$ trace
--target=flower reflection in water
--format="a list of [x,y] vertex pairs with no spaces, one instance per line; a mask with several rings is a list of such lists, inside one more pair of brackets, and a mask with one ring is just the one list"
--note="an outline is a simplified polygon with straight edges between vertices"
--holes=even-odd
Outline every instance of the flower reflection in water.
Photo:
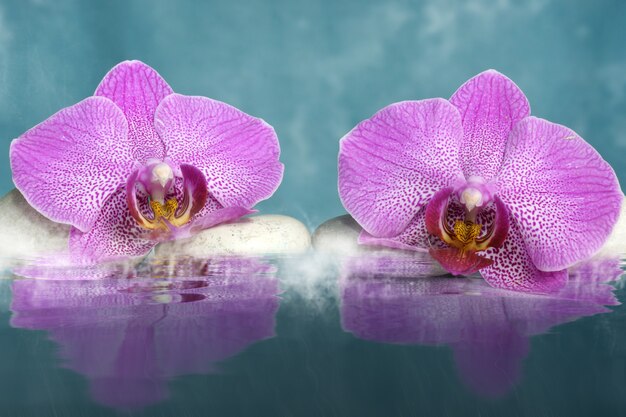
[[392,344],[447,345],[451,347],[460,377],[478,395],[495,398],[505,395],[520,380],[522,360],[529,354],[529,337],[547,332],[552,327],[584,317],[612,311],[605,306],[619,304],[613,293],[613,287],[606,283],[616,280],[621,274],[618,260],[605,260],[584,264],[571,271],[568,285],[557,293],[548,295],[535,295],[496,289],[489,286],[482,280],[469,278],[405,278],[418,275],[420,270],[427,267],[427,261],[406,261],[390,258],[377,258],[364,260],[353,259],[346,266],[341,282],[341,312],[343,329],[362,339]]
[[25,279],[14,281],[11,326],[19,328],[48,331],[51,339],[59,345],[60,353],[66,367],[89,378],[92,397],[100,403],[122,409],[134,409],[162,401],[168,397],[167,381],[179,375],[217,372],[217,363],[239,353],[255,342],[274,336],[275,314],[278,308],[278,284],[271,267],[255,261],[231,259],[213,262],[183,262],[174,267],[166,264],[152,265],[150,276],[99,280]]

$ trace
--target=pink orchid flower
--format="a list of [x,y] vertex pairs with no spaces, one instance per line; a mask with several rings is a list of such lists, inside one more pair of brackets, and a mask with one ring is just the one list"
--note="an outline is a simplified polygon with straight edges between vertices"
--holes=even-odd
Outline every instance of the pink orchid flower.
[[280,148],[275,132],[270,125],[227,104],[204,97],[177,95],[155,70],[139,61],[126,61],[115,66],[103,79],[93,96],[60,111],[11,142],[10,158],[15,185],[34,208],[53,221],[71,225],[69,247],[72,258],[82,261],[93,261],[145,254],[159,241],[188,236],[198,231],[249,214],[256,203],[271,196],[281,182],[284,167],[279,161]]
[[446,270],[455,275],[468,275],[478,271],[492,286],[531,292],[547,292],[563,287],[567,280],[567,268],[593,255],[604,243],[617,221],[623,197],[615,172],[591,146],[569,128],[530,116],[530,107],[522,91],[510,79],[490,69],[469,80],[448,100],[438,98],[392,104],[359,124],[341,140],[339,156],[339,193],[345,208],[364,229],[359,238],[360,243],[429,252]]

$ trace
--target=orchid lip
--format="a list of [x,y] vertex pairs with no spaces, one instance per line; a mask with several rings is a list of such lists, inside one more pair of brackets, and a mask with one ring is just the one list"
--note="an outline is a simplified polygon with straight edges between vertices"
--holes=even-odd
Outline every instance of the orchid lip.
[[175,177],[174,170],[169,162],[152,159],[144,166],[140,166],[137,179],[139,183],[150,197],[153,200],[163,205],[166,203],[165,196],[173,190]]
[[[502,239],[498,235],[506,232],[508,226],[498,228],[498,222],[495,221],[490,224],[483,233],[483,226],[477,222],[476,218],[479,212],[478,205],[467,211],[463,220],[456,220],[451,228],[445,218],[449,209],[449,202],[442,214],[442,218],[440,224],[442,228],[442,236],[445,243],[452,247],[459,249],[459,255],[464,256],[466,252],[472,252],[483,251],[491,247],[497,247]],[[497,203],[498,209],[495,216],[507,216],[504,207]]]
[[[493,196],[493,204],[484,202],[484,194],[490,195],[478,189],[468,185],[460,190],[450,187],[436,194],[427,207],[426,214],[426,224],[430,233],[440,238],[449,247],[445,249],[430,249],[431,255],[436,259],[449,271],[456,274],[472,273],[479,269],[490,265],[489,260],[476,253],[485,251],[490,248],[500,248],[508,232],[508,211],[501,201],[497,196]],[[485,223],[483,211],[493,211],[493,220]],[[463,214],[459,219],[458,209],[452,209],[455,204],[461,204]],[[456,213],[454,217],[450,217],[451,213]],[[456,199],[457,194],[461,195]]]
[[[205,205],[208,195],[206,184],[203,174],[196,168],[190,165],[182,164],[179,168],[183,178],[182,195],[180,201],[174,197],[168,199],[164,198],[174,191],[175,177],[174,170],[168,162],[151,162],[147,165],[139,168],[128,178],[126,191],[128,207],[133,218],[137,221],[138,225],[148,230],[168,234],[173,230],[190,222],[194,215]],[[137,199],[137,185],[141,186],[148,194],[146,202],[151,212],[148,216],[140,211]]]

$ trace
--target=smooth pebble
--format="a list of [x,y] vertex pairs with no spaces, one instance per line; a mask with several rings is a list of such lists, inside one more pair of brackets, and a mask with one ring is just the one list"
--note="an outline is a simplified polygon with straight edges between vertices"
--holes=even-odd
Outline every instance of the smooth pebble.
[[180,256],[203,257],[215,255],[268,255],[297,254],[307,251],[310,247],[311,239],[309,231],[305,225],[294,218],[282,215],[258,215],[239,220],[235,222],[223,224],[203,231],[192,237],[176,241],[163,243],[157,246],[156,253],[157,257],[170,256]]

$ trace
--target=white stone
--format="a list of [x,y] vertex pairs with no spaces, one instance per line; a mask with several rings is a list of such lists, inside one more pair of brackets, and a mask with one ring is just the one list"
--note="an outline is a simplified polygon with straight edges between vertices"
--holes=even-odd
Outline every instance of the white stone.
[[343,215],[331,219],[325,222],[318,227],[313,234],[312,239],[312,244],[315,250],[319,252],[324,252],[341,256],[347,256],[359,254],[367,251],[370,248],[358,244],[357,239],[362,229],[360,225],[349,215]]
[[205,230],[190,238],[176,241],[163,243],[156,247],[156,256],[161,257],[175,255],[181,255],[195,257],[203,257],[217,255],[255,255],[278,254],[297,254],[307,251],[310,247],[311,238],[307,227],[299,221],[291,217],[280,215],[259,215],[242,219],[238,221],[221,225]]
[[0,258],[28,258],[65,251],[67,250],[70,226],[53,222],[49,220],[32,208],[18,190],[14,189],[0,199]]
[[[394,249],[382,246],[358,245],[358,237],[362,229],[350,215],[344,215],[329,220],[318,227],[315,231],[312,238],[312,244],[316,252],[328,255],[340,259],[348,259],[352,262],[358,260],[364,264],[370,261],[375,264],[377,260],[393,259],[410,261],[420,259],[420,272],[427,275],[443,275],[447,272],[442,268],[426,253]],[[411,270],[415,266],[409,266],[407,272]],[[395,266],[397,268],[400,263]]]

